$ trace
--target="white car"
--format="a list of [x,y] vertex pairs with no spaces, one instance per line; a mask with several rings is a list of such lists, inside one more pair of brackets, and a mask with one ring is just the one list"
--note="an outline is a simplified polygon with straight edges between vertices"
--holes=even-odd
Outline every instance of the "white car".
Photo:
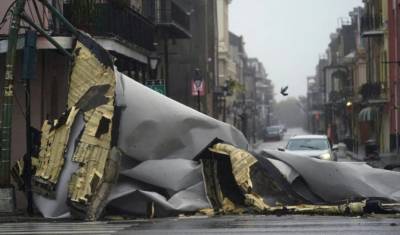
[[316,158],[319,159],[324,160],[337,161],[337,155],[332,151],[332,147],[326,135],[300,135],[298,136],[294,136],[289,139],[285,149],[279,149],[279,150],[294,154],[299,155]]

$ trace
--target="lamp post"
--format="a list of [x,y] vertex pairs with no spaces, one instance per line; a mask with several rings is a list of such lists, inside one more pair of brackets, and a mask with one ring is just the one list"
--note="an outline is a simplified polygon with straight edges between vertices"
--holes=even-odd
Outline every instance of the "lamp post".
[[256,117],[257,111],[257,109],[254,103],[252,107],[251,106],[252,118],[252,131],[253,143],[257,142],[256,141],[256,128],[257,124],[256,123],[257,119]]
[[[252,137],[254,139],[254,119],[254,115],[253,108],[251,103],[246,101],[245,104],[244,112],[245,118],[245,127],[244,127],[246,131],[245,135],[248,139],[250,142]],[[249,117],[253,117],[251,119],[251,125],[249,125]],[[252,132],[252,135],[249,130],[249,128]]]
[[267,106],[267,124],[266,122],[268,128],[269,125],[270,127],[270,115],[271,107],[269,103]]
[[148,56],[148,62],[150,70],[150,76],[152,80],[156,79],[157,75],[157,69],[159,64],[160,58],[155,51]]
[[222,87],[223,103],[223,122],[226,122],[226,98],[228,95],[228,83],[229,82],[225,81]]
[[196,87],[197,93],[197,103],[198,111],[201,112],[201,106],[200,91],[201,87],[203,84],[203,79],[201,75],[201,72],[199,68],[196,68],[194,72],[194,78],[193,76],[194,83]]
[[149,75],[149,79],[148,80],[145,76],[144,80],[144,84],[151,89],[161,94],[166,95],[166,81],[162,79],[157,79],[157,72],[160,59],[160,58],[155,51],[148,56],[148,65],[147,67]]
[[236,101],[235,100],[232,106],[233,118],[233,124],[235,127],[239,127],[237,125],[237,119],[238,109],[238,105]]

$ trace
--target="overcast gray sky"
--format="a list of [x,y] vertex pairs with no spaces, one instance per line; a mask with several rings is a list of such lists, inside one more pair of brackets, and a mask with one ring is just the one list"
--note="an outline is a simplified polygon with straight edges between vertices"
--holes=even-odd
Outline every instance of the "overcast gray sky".
[[275,83],[276,100],[282,100],[279,90],[281,86],[289,85],[289,95],[297,97],[297,96],[306,94],[306,77],[315,74],[315,67],[318,61],[320,55],[324,53],[330,40],[329,36],[340,24],[340,18],[348,18],[348,14],[355,6],[362,6],[362,0],[242,0],[233,0],[230,6],[229,23],[230,30],[236,34],[243,35],[248,56],[259,58],[263,63],[271,80]]

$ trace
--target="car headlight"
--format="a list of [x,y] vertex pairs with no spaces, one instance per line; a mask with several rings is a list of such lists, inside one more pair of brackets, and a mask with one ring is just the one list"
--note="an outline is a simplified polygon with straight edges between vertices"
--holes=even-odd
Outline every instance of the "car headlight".
[[330,153],[323,153],[325,154],[321,154],[319,157],[320,159],[325,160],[331,160],[331,156]]

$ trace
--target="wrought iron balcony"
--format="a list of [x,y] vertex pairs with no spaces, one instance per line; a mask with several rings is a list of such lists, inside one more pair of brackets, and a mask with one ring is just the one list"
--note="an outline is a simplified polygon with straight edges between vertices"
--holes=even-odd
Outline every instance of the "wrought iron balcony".
[[320,103],[315,103],[317,104],[311,104],[310,106],[310,110],[315,110],[313,111],[320,110],[324,110],[324,104]]
[[370,16],[366,15],[366,16],[361,17],[361,31],[363,36],[365,37],[372,36],[376,36],[383,35],[383,30],[382,32],[383,26],[383,19],[381,15]]
[[372,83],[367,83],[361,86],[359,93],[361,94],[363,101],[383,100],[386,100],[387,94],[387,90],[385,84],[380,82],[376,82]]
[[128,7],[119,7],[109,3],[97,3],[90,9],[77,11],[76,9],[71,9],[73,8],[71,4],[66,3],[64,6],[64,15],[74,26],[87,32],[94,36],[116,37],[141,48],[148,50],[154,50],[155,25],[148,19],[134,10]]
[[159,1],[159,4],[157,5],[154,0],[146,0],[144,7],[144,14],[149,18],[159,27],[169,33],[171,37],[178,38],[191,38],[190,27],[190,15],[180,6],[172,0],[167,0]]

